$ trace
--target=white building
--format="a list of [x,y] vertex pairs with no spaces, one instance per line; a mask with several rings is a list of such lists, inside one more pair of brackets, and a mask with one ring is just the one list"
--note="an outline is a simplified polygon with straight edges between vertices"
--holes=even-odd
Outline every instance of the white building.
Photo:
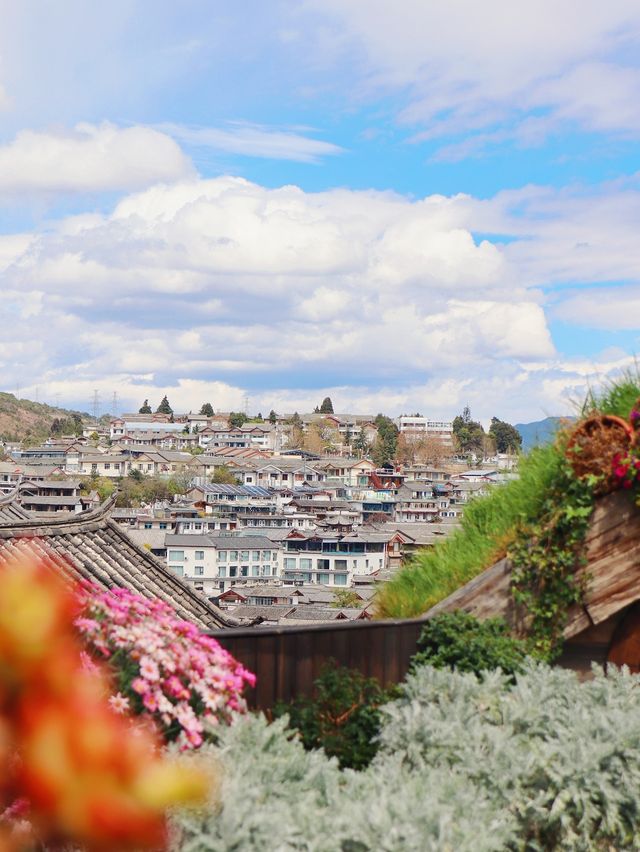
[[280,576],[280,547],[264,536],[209,535],[167,534],[165,541],[167,549],[167,566],[205,595],[216,595],[234,585],[238,580],[269,581]]
[[453,425],[451,421],[434,420],[429,418],[417,415],[404,415],[395,420],[400,433],[405,435],[409,439],[418,440],[425,437],[438,437],[447,445],[452,445],[453,429]]
[[282,542],[282,574],[284,582],[315,583],[331,586],[351,586],[355,576],[371,575],[388,567],[388,548],[394,534],[361,530],[344,535],[327,533],[306,533],[294,530]]

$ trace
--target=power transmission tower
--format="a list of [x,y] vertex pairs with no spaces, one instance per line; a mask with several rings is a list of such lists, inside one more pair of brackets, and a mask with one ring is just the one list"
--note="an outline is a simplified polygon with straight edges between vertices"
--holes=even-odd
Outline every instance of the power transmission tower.
[[92,401],[92,409],[94,422],[96,427],[98,426],[98,422],[99,404],[100,403],[99,396],[99,391],[96,389],[94,389]]

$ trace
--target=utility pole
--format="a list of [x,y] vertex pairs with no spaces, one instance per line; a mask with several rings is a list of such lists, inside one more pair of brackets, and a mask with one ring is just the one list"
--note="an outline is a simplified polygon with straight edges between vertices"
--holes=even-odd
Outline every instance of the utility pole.
[[116,391],[113,392],[112,403],[112,415],[115,419],[118,415],[118,396]]

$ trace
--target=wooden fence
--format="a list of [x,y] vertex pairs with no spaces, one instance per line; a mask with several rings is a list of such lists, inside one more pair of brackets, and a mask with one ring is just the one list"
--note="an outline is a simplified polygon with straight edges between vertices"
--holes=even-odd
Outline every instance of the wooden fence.
[[309,626],[238,628],[218,630],[211,633],[232,655],[257,676],[256,688],[246,693],[251,707],[266,710],[273,707],[278,700],[288,701],[298,695],[311,693],[313,684],[324,664],[333,659],[340,665],[355,669],[385,685],[401,681],[406,673],[425,619],[396,621],[388,620],[332,622]]

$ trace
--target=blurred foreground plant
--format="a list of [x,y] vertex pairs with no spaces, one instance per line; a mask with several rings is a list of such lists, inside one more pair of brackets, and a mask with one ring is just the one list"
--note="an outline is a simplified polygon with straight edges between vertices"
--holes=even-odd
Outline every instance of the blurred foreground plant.
[[14,809],[20,815],[20,800],[28,800],[33,842],[54,846],[78,844],[89,850],[158,849],[165,845],[164,810],[171,805],[201,799],[206,793],[205,776],[166,760],[158,751],[158,741],[151,729],[135,726],[109,706],[110,683],[105,672],[97,666],[90,669],[81,665],[82,646],[72,625],[80,605],[75,590],[56,576],[54,566],[25,545],[20,555],[0,565],[0,833],[0,849],[28,849],[23,836],[16,838],[5,826]]

